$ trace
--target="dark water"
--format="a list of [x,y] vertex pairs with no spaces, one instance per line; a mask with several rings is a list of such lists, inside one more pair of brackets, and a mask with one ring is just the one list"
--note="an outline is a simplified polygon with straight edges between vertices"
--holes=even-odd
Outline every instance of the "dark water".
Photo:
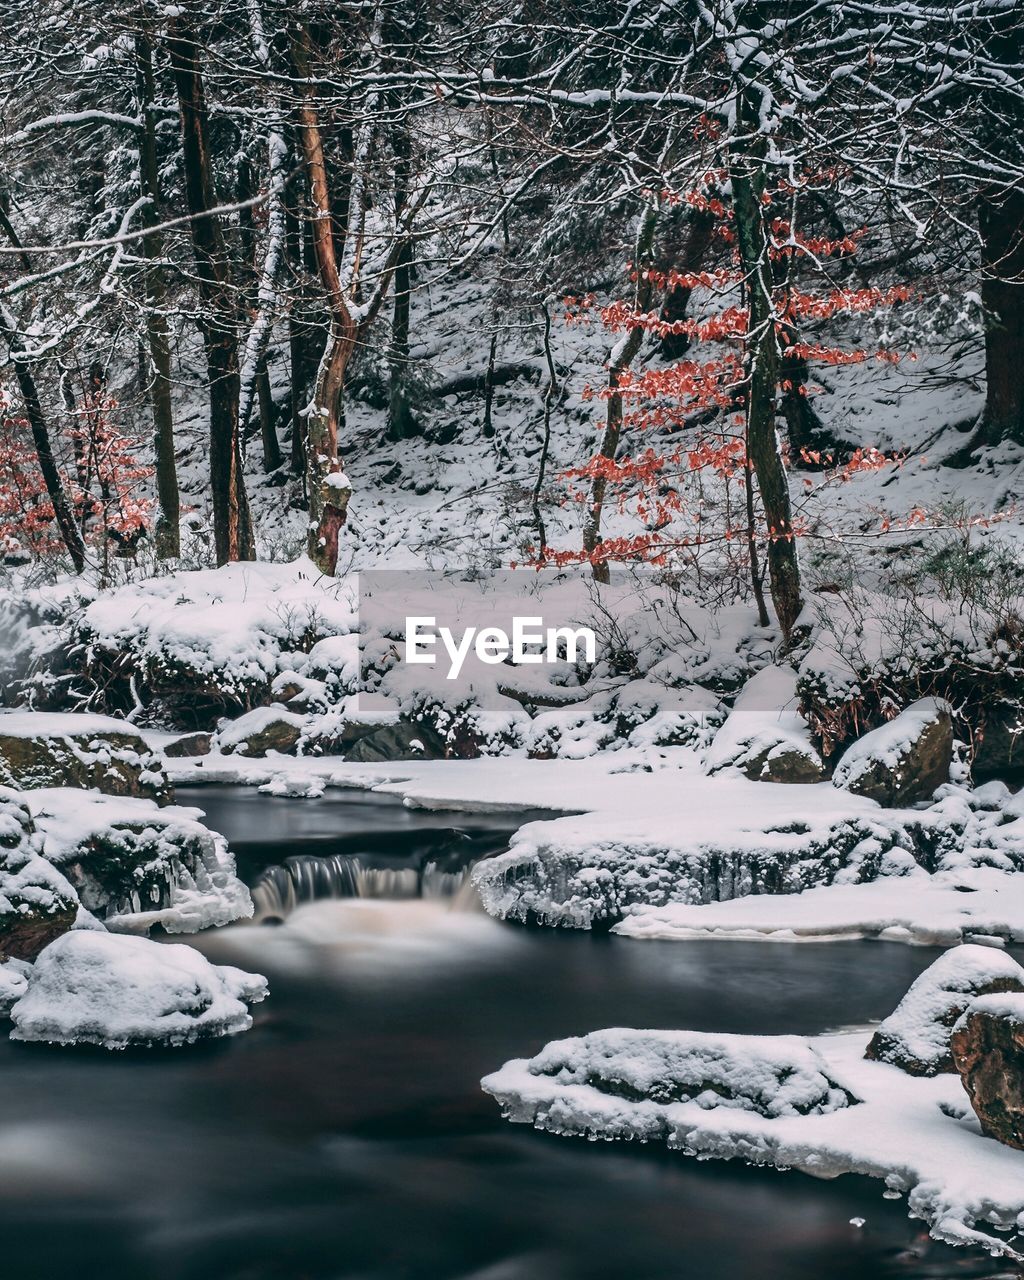
[[[988,1257],[935,1245],[873,1181],[849,1177],[825,1184],[803,1176],[691,1161],[663,1150],[555,1138],[503,1122],[477,1080],[509,1057],[534,1053],[549,1039],[614,1024],[746,1032],[812,1032],[884,1016],[935,952],[879,943],[817,945],[660,943],[506,927],[441,902],[363,900],[301,905],[281,927],[239,927],[195,940],[211,958],[265,971],[273,990],[252,1031],[233,1040],[176,1052],[61,1051],[0,1041],[0,1276],[195,1280],[345,1277],[385,1280],[614,1280],[943,1277],[1009,1274]],[[505,837],[501,823],[343,801],[282,801],[227,790],[191,796],[241,849],[250,874],[272,847],[272,861],[315,848],[423,863],[464,820],[474,846]]]

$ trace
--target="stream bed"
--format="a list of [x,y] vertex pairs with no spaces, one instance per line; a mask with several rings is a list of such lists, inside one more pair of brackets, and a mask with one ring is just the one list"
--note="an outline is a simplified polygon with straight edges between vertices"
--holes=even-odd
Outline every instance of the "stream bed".
[[265,972],[272,990],[251,1031],[233,1039],[178,1051],[61,1050],[0,1040],[0,1272],[4,1280],[131,1277],[135,1280],[605,1280],[756,1280],[1015,1275],[988,1255],[937,1245],[875,1181],[850,1176],[831,1182],[724,1163],[699,1163],[663,1149],[561,1139],[505,1123],[478,1079],[511,1057],[531,1055],[550,1039],[615,1025],[771,1034],[859,1025],[885,1016],[938,951],[876,942],[817,944],[658,942],[503,925],[481,914],[465,884],[468,863],[503,847],[523,816],[427,813],[359,793],[330,792],[320,800],[277,799],[243,788],[179,789],[179,803],[198,805],[231,843],[264,921],[188,938],[213,960]]

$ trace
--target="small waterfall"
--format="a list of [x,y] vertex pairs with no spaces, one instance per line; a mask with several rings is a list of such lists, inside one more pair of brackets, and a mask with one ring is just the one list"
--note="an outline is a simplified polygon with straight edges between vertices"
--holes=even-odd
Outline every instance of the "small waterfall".
[[482,911],[476,891],[470,880],[473,862],[457,870],[448,870],[436,862],[428,861],[421,867],[394,867],[364,864],[357,855],[337,854],[326,856],[299,855],[287,858],[284,863],[266,868],[252,887],[251,893],[254,904],[254,922],[285,918],[300,905],[320,900],[354,898],[393,900],[424,899],[449,902],[455,911]]

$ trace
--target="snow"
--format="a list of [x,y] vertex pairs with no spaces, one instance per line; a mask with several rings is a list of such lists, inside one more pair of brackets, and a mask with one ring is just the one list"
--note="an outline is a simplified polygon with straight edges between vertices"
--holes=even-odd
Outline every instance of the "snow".
[[979,938],[998,945],[1004,942],[1024,943],[1024,877],[988,867],[929,874],[920,868],[900,877],[886,877],[866,884],[840,884],[810,888],[800,893],[754,896],[702,905],[670,904],[660,907],[638,908],[614,927],[614,932],[639,940],[767,940],[787,943],[861,938],[929,945],[950,945]]
[[780,755],[793,753],[806,759],[810,767],[821,770],[821,759],[812,742],[809,727],[798,711],[797,676],[792,669],[769,665],[756,673],[743,687],[725,723],[719,730],[707,753],[706,764],[709,774],[731,765],[742,769],[764,757],[762,771],[767,769],[772,759]]
[[109,716],[92,713],[29,711],[0,708],[0,736],[28,739],[45,738],[67,738],[98,737],[111,734],[133,737],[139,736],[139,731],[129,722]]
[[879,1025],[871,1041],[871,1055],[917,1075],[931,1075],[954,1069],[950,1051],[950,1034],[955,1023],[977,996],[1000,990],[1024,991],[1024,969],[1006,954],[984,946],[964,945],[951,948],[917,978],[892,1014]]
[[183,1045],[201,1039],[235,1034],[249,1028],[253,1022],[245,1004],[262,1000],[268,994],[265,978],[227,966],[214,966],[193,948],[179,944],[162,945],[146,939],[88,931],[63,934],[40,954],[28,978],[28,988],[11,1010],[12,1039],[63,1044],[97,1044],[109,1049],[123,1049],[131,1045]]
[[32,966],[15,958],[0,962],[0,1017],[5,1016],[16,1001],[27,991],[28,977]]
[[[925,1220],[933,1237],[954,1244],[978,1244],[994,1253],[1020,1258],[1005,1234],[1024,1229],[1024,1163],[1019,1152],[982,1136],[958,1076],[913,1077],[888,1064],[863,1060],[866,1038],[863,1032],[818,1036],[799,1042],[821,1075],[841,1083],[851,1096],[851,1104],[815,1114],[762,1114],[759,1110],[717,1104],[708,1108],[695,1100],[630,1099],[608,1090],[599,1077],[582,1079],[575,1065],[556,1075],[541,1074],[544,1063],[557,1059],[568,1045],[578,1053],[609,1035],[616,1037],[616,1051],[628,1062],[646,1063],[664,1053],[661,1046],[674,1036],[683,1052],[693,1041],[693,1033],[618,1030],[552,1044],[533,1059],[514,1059],[482,1081],[483,1088],[497,1099],[508,1119],[559,1134],[600,1138],[663,1139],[669,1147],[696,1158],[740,1159],[830,1178],[852,1171],[885,1180],[887,1192],[904,1192],[911,1216]],[[751,1079],[792,1050],[793,1037],[730,1037],[732,1061],[745,1062]]]
[[35,914],[50,916],[70,909],[77,900],[74,890],[68,881],[41,853],[41,840],[32,827],[32,817],[21,793],[0,785],[0,916]]
[[703,1110],[736,1109],[773,1117],[828,1113],[847,1106],[854,1100],[847,1088],[829,1076],[823,1058],[796,1036],[757,1037],[670,1031],[650,1031],[639,1034],[631,1029],[613,1028],[548,1044],[529,1064],[529,1073],[563,1085],[580,1085],[633,1102],[649,1098],[661,1103],[674,1102],[692,1103]]

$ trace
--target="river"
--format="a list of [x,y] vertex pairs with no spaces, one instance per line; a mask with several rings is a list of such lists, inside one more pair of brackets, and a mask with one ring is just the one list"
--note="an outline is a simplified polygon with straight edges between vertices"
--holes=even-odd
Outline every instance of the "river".
[[[272,990],[251,1031],[232,1040],[176,1051],[61,1050],[0,1040],[0,1274],[4,1280],[130,1277],[134,1280],[676,1280],[827,1280],[1008,1275],[1005,1263],[933,1243],[877,1182],[850,1176],[832,1182],[721,1163],[699,1163],[661,1149],[561,1139],[504,1123],[478,1079],[510,1057],[533,1054],[549,1039],[614,1025],[758,1033],[811,1033],[883,1017],[937,952],[891,944],[662,943],[502,925],[474,910],[459,867],[504,845],[518,818],[417,812],[378,798],[330,791],[322,800],[272,799],[242,787],[179,791],[179,803],[199,805],[231,842],[267,921],[190,938],[212,959],[265,972]],[[312,876],[310,857],[334,870]],[[362,897],[322,898],[324,892],[362,892]],[[292,857],[292,871],[262,873]]]

